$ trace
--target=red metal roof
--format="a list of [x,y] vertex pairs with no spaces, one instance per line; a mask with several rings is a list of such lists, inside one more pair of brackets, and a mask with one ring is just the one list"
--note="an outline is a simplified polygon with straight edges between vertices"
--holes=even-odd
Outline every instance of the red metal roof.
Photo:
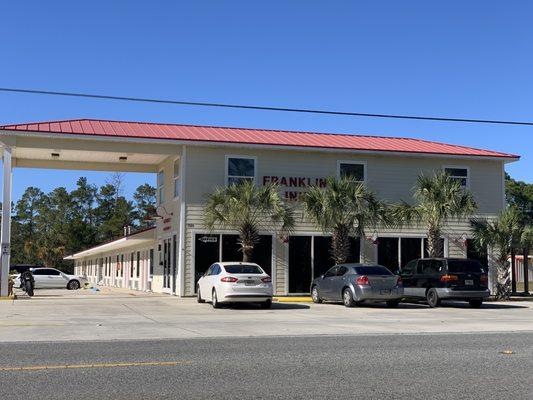
[[84,119],[80,119],[0,126],[0,130],[29,131],[39,133],[118,137],[177,140],[184,141],[212,142],[250,144],[272,146],[282,146],[369,151],[400,152],[411,153],[510,158],[519,158],[518,155],[468,147],[410,138],[371,136],[271,130],[240,128],[151,123]]

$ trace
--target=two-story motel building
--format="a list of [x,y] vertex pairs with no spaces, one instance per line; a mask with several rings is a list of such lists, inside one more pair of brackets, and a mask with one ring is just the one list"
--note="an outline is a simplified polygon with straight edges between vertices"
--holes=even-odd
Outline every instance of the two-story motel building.
[[[298,198],[310,184],[323,184],[326,177],[348,174],[364,183],[382,199],[392,202],[404,200],[412,203],[412,190],[419,175],[445,170],[473,193],[479,206],[478,215],[494,217],[505,207],[504,184],[504,165],[519,159],[516,155],[415,139],[200,126],[93,120],[62,121],[3,126],[0,130],[4,159],[4,189],[13,167],[150,172],[157,174],[158,217],[155,228],[133,234],[72,255],[77,271],[87,273],[95,283],[187,296],[195,294],[196,279],[214,262],[243,259],[238,249],[236,231],[206,231],[203,222],[205,197],[216,188],[243,179],[251,179],[259,186],[276,181],[284,197],[293,202],[297,210],[297,226],[290,237],[280,237],[276,232],[264,231],[254,251],[254,260],[272,275],[275,291],[279,295],[308,292],[311,280],[332,265],[329,253],[330,238],[309,222],[298,203]],[[425,231],[422,226],[401,229],[379,229],[365,238],[353,238],[351,261],[377,262],[395,269],[425,253]],[[478,257],[470,241],[471,232],[468,220],[448,222],[443,236],[445,257]],[[9,244],[4,234],[1,245]]]

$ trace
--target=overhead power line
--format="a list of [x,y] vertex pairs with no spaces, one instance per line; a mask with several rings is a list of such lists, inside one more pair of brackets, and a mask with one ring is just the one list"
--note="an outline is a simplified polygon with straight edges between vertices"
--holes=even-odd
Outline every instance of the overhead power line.
[[255,110],[286,112],[346,116],[396,119],[419,120],[450,122],[474,123],[485,124],[499,124],[510,125],[533,126],[533,122],[523,121],[493,120],[464,118],[442,117],[414,115],[383,114],[340,111],[298,108],[291,108],[267,106],[204,102],[183,101],[179,100],[117,96],[86,93],[64,92],[14,88],[6,88],[0,87],[0,91],[4,92],[45,95],[72,97],[139,102],[166,104],[190,106],[209,107]]

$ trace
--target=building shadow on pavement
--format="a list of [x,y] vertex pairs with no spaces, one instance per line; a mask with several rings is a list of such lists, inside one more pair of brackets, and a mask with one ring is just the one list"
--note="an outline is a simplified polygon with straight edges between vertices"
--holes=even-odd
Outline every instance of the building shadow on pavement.
[[[308,309],[311,307],[307,304],[293,303],[281,303],[273,302],[271,309],[266,310],[287,310],[304,309]],[[237,309],[250,310],[257,309],[257,310],[261,309],[260,305],[252,303],[236,303],[234,304],[224,304],[223,307],[226,308]]]

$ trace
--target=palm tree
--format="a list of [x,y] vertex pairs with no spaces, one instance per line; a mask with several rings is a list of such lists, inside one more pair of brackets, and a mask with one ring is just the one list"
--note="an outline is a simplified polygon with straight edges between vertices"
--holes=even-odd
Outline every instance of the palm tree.
[[443,172],[440,172],[431,177],[419,175],[414,191],[414,198],[417,205],[411,205],[405,202],[401,202],[393,207],[392,215],[399,225],[410,224],[414,222],[424,224],[427,230],[428,246],[428,253],[429,257],[438,257],[442,252],[441,243],[441,239],[443,227],[446,221],[452,218],[464,218],[473,214],[477,207],[472,195],[469,191],[463,189],[458,181],[455,180]]
[[218,188],[208,197],[205,213],[204,222],[205,226],[212,231],[216,228],[235,230],[239,232],[239,242],[245,263],[251,261],[254,245],[259,241],[259,231],[262,229],[266,230],[279,229],[281,233],[287,234],[293,229],[295,222],[293,210],[281,199],[277,185],[256,186],[252,181],[244,181],[240,183]]
[[471,224],[473,232],[474,243],[479,250],[483,250],[492,247],[497,269],[496,298],[503,299],[508,299],[510,296],[510,288],[509,265],[508,259],[512,246],[516,244],[517,234],[521,229],[520,213],[513,207],[509,207],[502,212],[496,220],[488,220],[484,218],[475,218],[471,220]]
[[527,294],[529,293],[529,273],[528,269],[529,267],[528,263],[529,259],[529,253],[533,246],[533,227],[530,223],[523,228],[520,239],[520,244],[523,250],[523,258],[524,262],[523,266],[524,278],[524,293]]
[[366,229],[388,221],[385,204],[377,199],[373,193],[367,189],[364,185],[346,177],[339,179],[329,177],[325,187],[312,186],[303,197],[306,213],[313,222],[325,233],[332,235],[331,254],[336,264],[345,263],[350,253],[350,236],[354,235],[364,238]]

